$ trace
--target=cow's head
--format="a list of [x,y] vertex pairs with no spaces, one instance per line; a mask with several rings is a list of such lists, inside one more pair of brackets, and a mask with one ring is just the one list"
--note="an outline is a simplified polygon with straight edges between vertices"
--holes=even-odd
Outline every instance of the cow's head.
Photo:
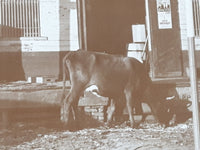
[[160,106],[157,111],[157,117],[160,123],[165,124],[167,128],[167,126],[171,126],[175,125],[179,123],[182,123],[186,121],[190,118],[192,117],[192,113],[188,108],[190,105],[191,107],[191,102],[187,100],[183,100],[172,98],[168,98],[161,103]]

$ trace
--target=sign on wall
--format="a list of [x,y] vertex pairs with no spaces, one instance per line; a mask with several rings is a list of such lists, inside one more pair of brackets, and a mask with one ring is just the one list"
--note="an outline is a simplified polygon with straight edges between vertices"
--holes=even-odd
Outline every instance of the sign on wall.
[[158,23],[158,28],[161,29],[168,29],[172,28],[172,24],[171,9],[171,5],[170,0],[157,0],[157,7]]

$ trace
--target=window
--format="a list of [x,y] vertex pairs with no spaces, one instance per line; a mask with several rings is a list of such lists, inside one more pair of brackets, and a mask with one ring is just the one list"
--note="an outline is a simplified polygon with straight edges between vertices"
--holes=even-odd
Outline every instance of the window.
[[193,0],[193,7],[194,21],[194,26],[195,36],[196,36],[200,37],[200,4],[199,0]]
[[0,33],[1,37],[39,37],[40,35],[40,5],[39,0],[0,0],[0,18],[1,16],[0,23],[1,31]]

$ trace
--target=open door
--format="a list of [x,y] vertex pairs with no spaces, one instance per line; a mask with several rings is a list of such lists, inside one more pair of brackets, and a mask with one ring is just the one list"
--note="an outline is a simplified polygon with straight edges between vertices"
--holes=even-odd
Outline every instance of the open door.
[[121,55],[127,55],[127,44],[132,42],[132,24],[145,24],[145,0],[125,0],[127,1],[121,0],[77,0],[78,7],[79,33],[80,43],[80,47],[86,50],[91,51],[105,52],[107,53]]
[[149,27],[151,35],[150,34],[152,55],[151,60],[152,75],[154,78],[165,77],[178,77],[182,76],[183,71],[182,70],[182,64],[181,47],[180,30],[179,19],[178,8],[178,4],[177,0],[146,0],[147,5],[149,13]]

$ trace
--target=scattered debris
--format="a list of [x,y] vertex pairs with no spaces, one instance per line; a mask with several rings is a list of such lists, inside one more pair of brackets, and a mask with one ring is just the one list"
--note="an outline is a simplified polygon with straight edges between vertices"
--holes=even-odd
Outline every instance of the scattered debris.
[[127,126],[121,125],[117,125],[111,128],[105,126],[101,126],[94,128],[86,128],[78,131],[72,132],[62,128],[50,128],[45,126],[39,122],[32,123],[28,122],[23,122],[19,124],[12,125],[12,128],[6,130],[0,134],[0,149],[15,149],[19,150],[34,149],[62,149],[64,150],[81,149],[85,150],[90,149],[95,149],[99,150],[110,149],[133,149],[137,150],[148,149],[158,149],[162,150],[167,149],[172,149],[183,150],[194,149],[193,138],[192,119],[189,119],[186,123],[177,125],[172,127],[164,128],[156,122],[149,122],[147,121],[142,124],[139,129],[133,129]]

